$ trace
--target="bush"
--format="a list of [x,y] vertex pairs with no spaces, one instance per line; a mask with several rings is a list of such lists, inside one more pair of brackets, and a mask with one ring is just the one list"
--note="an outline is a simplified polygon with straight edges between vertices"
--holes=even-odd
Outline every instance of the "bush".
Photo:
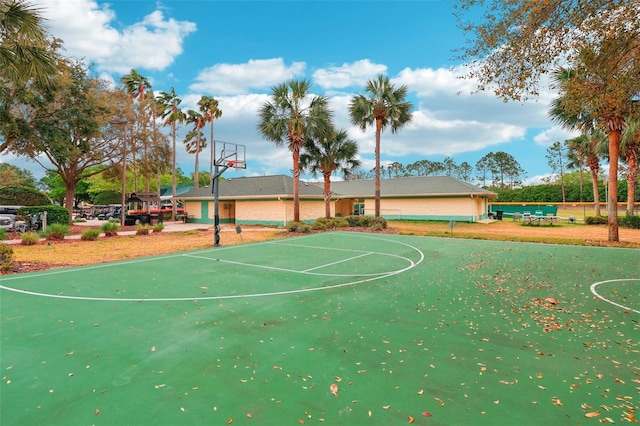
[[18,186],[5,186],[0,189],[0,205],[32,206],[47,205],[51,205],[51,200],[45,195],[33,188]]
[[33,245],[38,243],[40,239],[40,235],[36,232],[31,231],[29,232],[23,233],[21,236],[21,243],[24,245]]
[[148,235],[150,231],[151,228],[149,224],[138,224],[136,228],[136,235]]
[[0,270],[5,271],[11,268],[14,258],[14,253],[12,248],[5,244],[0,244]]
[[0,240],[4,240],[8,239],[7,234],[5,229],[0,229]]
[[590,216],[585,218],[585,224],[590,225],[599,225],[608,224],[608,217],[606,216]]
[[105,236],[117,236],[120,229],[120,227],[119,223],[111,222],[105,222],[101,227],[102,232],[104,232]]
[[46,229],[45,235],[47,240],[63,240],[65,236],[70,234],[69,226],[65,224],[53,223],[55,224],[48,225]]
[[638,229],[640,229],[640,216],[636,215],[627,215],[621,220],[620,225],[627,228]]
[[387,221],[384,217],[379,217],[359,215],[354,215],[346,217],[346,219],[351,227],[358,227],[371,228],[377,230],[381,230],[387,228]]
[[160,232],[164,229],[164,224],[161,222],[157,222],[153,227],[153,233]]
[[60,206],[46,205],[40,205],[38,206],[33,206],[23,207],[18,210],[18,215],[23,216],[30,216],[41,213],[47,211],[47,225],[58,224],[64,224],[68,225],[70,221],[69,211],[65,208]]
[[373,217],[370,223],[370,227],[376,231],[380,231],[387,228],[387,220],[383,217]]
[[312,227],[308,225],[300,222],[291,222],[287,224],[287,230],[290,232],[309,233]]
[[342,218],[328,218],[322,217],[317,219],[311,224],[311,228],[315,230],[321,230],[350,227],[349,223],[346,219]]
[[334,228],[334,224],[333,220],[329,218],[322,217],[317,219],[311,224],[311,228],[314,230],[323,230],[327,229]]
[[86,241],[93,241],[97,240],[100,234],[100,231],[95,229],[87,229],[81,233],[81,240]]

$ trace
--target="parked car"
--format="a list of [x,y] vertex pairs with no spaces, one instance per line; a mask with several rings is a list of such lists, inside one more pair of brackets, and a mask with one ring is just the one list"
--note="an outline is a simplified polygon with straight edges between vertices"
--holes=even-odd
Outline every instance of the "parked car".
[[5,216],[0,216],[0,229],[4,229],[6,231],[13,231],[15,227],[15,225],[14,221],[11,217]]

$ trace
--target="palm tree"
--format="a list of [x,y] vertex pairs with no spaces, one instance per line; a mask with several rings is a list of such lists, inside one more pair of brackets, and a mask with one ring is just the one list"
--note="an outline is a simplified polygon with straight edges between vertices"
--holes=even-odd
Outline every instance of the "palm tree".
[[[146,135],[147,122],[151,119],[147,115],[147,107],[148,99],[145,95],[145,91],[152,88],[147,78],[143,76],[136,70],[132,69],[129,74],[124,75],[120,80],[132,100],[138,100],[139,113],[142,118],[139,123],[139,132],[135,135],[135,139],[139,139],[143,148],[142,153],[142,163],[143,174],[145,181],[145,189],[148,193],[149,188],[148,159],[148,148],[149,144]],[[132,144],[133,164],[135,190],[137,193],[137,161],[135,148],[135,144]]]
[[211,176],[213,176],[213,167],[215,159],[214,124],[214,120],[220,118],[222,115],[222,110],[219,109],[218,100],[210,96],[205,95],[197,102],[205,122],[210,122],[210,139],[211,143],[210,152],[210,164],[209,171]]
[[0,78],[13,83],[24,84],[32,79],[37,83],[44,86],[48,86],[52,83],[51,78],[58,74],[55,54],[46,41],[46,34],[43,24],[43,19],[40,14],[40,10],[27,1],[23,0],[0,0]]
[[293,157],[294,203],[294,221],[300,221],[299,198],[300,152],[307,138],[315,134],[325,134],[331,127],[331,112],[328,107],[328,101],[326,97],[320,96],[311,96],[309,92],[311,83],[307,80],[292,80],[272,87],[271,100],[263,103],[259,110],[259,123],[258,128],[261,134],[277,146],[286,144]]
[[41,96],[40,89],[53,89],[61,70],[67,66],[63,60],[58,64],[56,50],[59,46],[58,41],[47,42],[45,32],[39,9],[32,6],[29,2],[21,0],[0,0],[0,98],[0,113],[2,124],[0,128],[0,154],[17,146],[17,142],[23,132],[21,128],[26,124],[30,127],[34,124],[25,121],[22,113],[16,110],[14,103],[22,97],[21,93],[26,89],[30,92],[34,92],[34,96]]
[[381,132],[390,127],[392,133],[396,133],[412,119],[411,109],[412,103],[404,101],[408,91],[407,86],[395,87],[386,76],[379,75],[376,80],[369,80],[365,88],[367,96],[360,94],[353,97],[350,104],[349,109],[352,124],[359,126],[363,132],[369,126],[375,125],[375,156],[376,160],[375,169],[375,216],[380,217],[380,140]]
[[199,154],[206,145],[206,140],[202,133],[202,128],[204,127],[205,123],[203,115],[194,110],[188,110],[186,120],[187,123],[193,124],[193,130],[188,133],[185,139],[185,143],[187,146],[187,152],[195,155],[194,187],[199,189]]
[[[151,141],[151,146],[155,146],[159,143],[157,139],[162,136],[162,133],[158,131],[157,126],[157,117],[164,112],[164,106],[160,100],[160,99],[156,97],[153,91],[149,90],[145,92],[145,101],[148,106],[151,117],[152,128],[151,132],[152,136]],[[154,166],[149,162],[153,161],[149,158],[145,163],[147,165],[150,172],[154,169]],[[160,195],[161,189],[158,184],[158,195]],[[147,190],[148,193],[148,187]]]
[[603,149],[606,145],[608,139],[605,133],[598,129],[592,129],[587,133],[582,135],[569,141],[569,149],[573,156],[577,157],[584,158],[586,165],[590,171],[593,190],[595,216],[601,216],[601,211],[598,182],[600,166],[600,159]]
[[353,170],[360,166],[360,162],[357,158],[358,150],[357,144],[353,141],[348,139],[347,131],[342,130],[338,132],[331,131],[327,137],[319,137],[318,140],[308,139],[305,144],[303,152],[300,157],[300,167],[304,170],[309,170],[315,178],[319,172],[323,175],[324,184],[323,189],[323,195],[325,203],[325,214],[326,218],[331,218],[331,175],[335,172],[342,172],[344,178],[346,179],[351,176]]
[[185,118],[185,114],[178,106],[181,102],[181,98],[178,98],[173,87],[172,87],[170,92],[161,92],[158,100],[163,109],[160,117],[165,120],[163,124],[171,126],[172,142],[172,213],[171,220],[175,220],[177,209],[175,197],[176,197],[176,140],[177,124],[184,122]]
[[[591,173],[595,212],[596,217],[601,216],[598,183],[598,175],[600,167],[600,153],[604,144],[608,143],[608,137],[604,132],[598,129],[594,128],[593,121],[586,115],[570,115],[564,105],[568,101],[565,94],[552,100],[549,115],[553,121],[559,124],[564,128],[568,130],[576,130],[581,131],[584,136],[584,140],[577,139],[570,148],[580,152],[586,157],[586,161]],[[561,87],[568,82],[571,78],[575,77],[571,69],[560,68],[554,74],[554,80],[557,85]]]
[[640,166],[640,119],[629,120],[627,126],[622,134],[621,143],[621,152],[627,165],[627,171],[626,175],[627,185],[627,207],[626,212],[627,216],[635,215],[635,201],[636,185],[638,174],[638,170]]
[[124,85],[126,90],[132,98],[137,99],[144,99],[145,95],[145,91],[151,89],[151,86],[147,78],[141,75],[136,69],[132,69],[129,74],[124,75],[120,80]]

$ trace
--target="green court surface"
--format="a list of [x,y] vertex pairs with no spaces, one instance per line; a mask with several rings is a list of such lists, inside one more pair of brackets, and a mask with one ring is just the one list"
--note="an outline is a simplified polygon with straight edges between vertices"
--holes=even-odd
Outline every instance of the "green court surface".
[[638,250],[335,232],[83,267],[0,277],[1,348],[0,425],[291,425],[324,423],[330,425],[538,425],[626,423],[640,417],[640,256]]

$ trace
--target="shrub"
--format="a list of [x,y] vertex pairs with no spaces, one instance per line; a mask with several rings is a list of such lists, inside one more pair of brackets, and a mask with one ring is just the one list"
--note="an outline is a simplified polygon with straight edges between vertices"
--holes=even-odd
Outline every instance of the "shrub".
[[359,215],[354,215],[346,217],[346,219],[350,227],[358,227],[371,228],[375,230],[381,230],[387,228],[387,221],[384,217],[379,217]]
[[38,243],[40,239],[39,233],[31,231],[29,232],[23,233],[21,236],[21,243],[24,245],[33,245]]
[[157,222],[153,227],[153,233],[160,232],[164,229],[164,224],[161,222]]
[[55,223],[48,226],[47,227],[45,234],[47,240],[63,240],[65,236],[70,234],[69,226],[64,224]]
[[373,217],[370,222],[370,227],[375,230],[379,231],[387,228],[387,220],[383,217]]
[[627,215],[620,222],[621,226],[628,228],[636,229],[640,229],[640,216],[636,215]]
[[23,207],[18,210],[18,214],[22,216],[30,216],[41,213],[47,211],[47,225],[51,225],[56,223],[61,224],[69,224],[70,219],[69,212],[66,208],[60,206],[46,205],[41,205],[37,206],[33,206]]
[[0,229],[0,240],[6,240],[8,238],[7,235],[7,234],[5,229]]
[[302,224],[299,222],[291,221],[293,222],[289,222],[286,227],[287,231],[292,232],[297,232],[298,227]]
[[82,232],[81,236],[81,240],[86,241],[93,241],[97,240],[100,234],[100,231],[96,229],[87,229]]
[[0,205],[7,205],[32,206],[45,205],[51,205],[51,200],[45,195],[36,189],[22,186],[5,186],[0,189]]
[[309,233],[312,227],[308,225],[300,222],[289,222],[287,226],[287,230],[290,232]]
[[6,271],[6,270],[10,269],[14,259],[14,253],[12,248],[5,244],[0,244],[0,270]]
[[102,232],[104,232],[105,236],[117,236],[119,231],[120,227],[119,223],[111,222],[105,222],[101,227]]
[[148,235],[150,231],[151,228],[149,224],[138,224],[136,228],[136,235]]
[[334,226],[332,219],[323,217],[317,219],[311,224],[311,228],[314,230],[323,230],[331,228],[335,227]]
[[349,227],[349,223],[346,219],[342,218],[338,219],[336,219],[336,227],[341,228],[345,228]]
[[350,227],[349,223],[346,219],[342,218],[328,218],[322,217],[317,219],[311,224],[311,228],[315,230],[321,230]]
[[608,217],[606,216],[590,216],[585,218],[585,224],[590,225],[598,225],[607,224],[608,222]]

